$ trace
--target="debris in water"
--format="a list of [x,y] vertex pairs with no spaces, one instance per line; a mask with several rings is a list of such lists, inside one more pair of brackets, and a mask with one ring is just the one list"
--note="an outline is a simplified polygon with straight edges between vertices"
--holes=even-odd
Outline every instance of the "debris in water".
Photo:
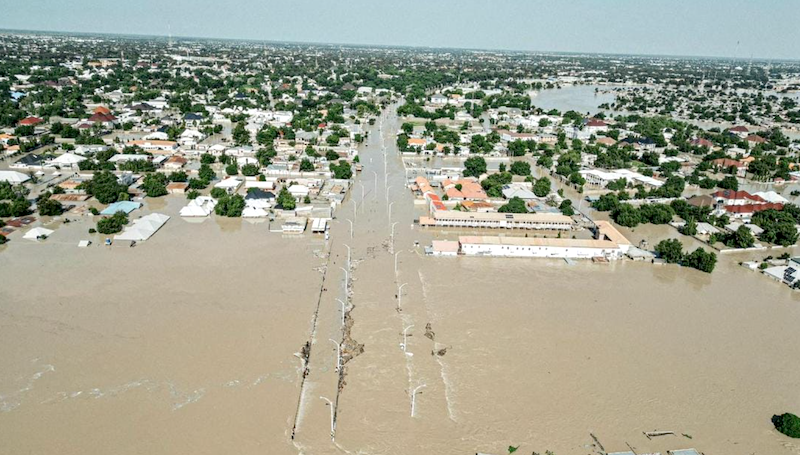
[[425,328],[425,332],[424,336],[425,336],[431,340],[434,341],[435,337],[435,333],[432,329],[431,323],[427,323]]

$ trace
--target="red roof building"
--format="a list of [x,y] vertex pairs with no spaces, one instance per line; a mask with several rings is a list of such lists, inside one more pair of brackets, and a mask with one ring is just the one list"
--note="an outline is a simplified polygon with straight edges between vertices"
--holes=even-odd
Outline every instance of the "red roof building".
[[109,114],[96,113],[90,117],[89,117],[88,121],[94,123],[112,123],[117,119],[113,115]]
[[27,117],[19,122],[20,127],[21,126],[33,126],[43,122],[43,120],[37,117]]
[[745,138],[745,142],[746,141],[750,143],[765,143],[766,141],[767,140],[762,137],[757,135],[750,135]]

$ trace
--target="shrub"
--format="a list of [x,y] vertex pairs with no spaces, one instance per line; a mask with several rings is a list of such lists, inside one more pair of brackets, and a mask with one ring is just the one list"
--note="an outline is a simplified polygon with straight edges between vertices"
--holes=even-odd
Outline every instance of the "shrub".
[[797,416],[791,413],[785,413],[781,415],[773,415],[772,421],[778,431],[792,438],[800,438],[800,417]]

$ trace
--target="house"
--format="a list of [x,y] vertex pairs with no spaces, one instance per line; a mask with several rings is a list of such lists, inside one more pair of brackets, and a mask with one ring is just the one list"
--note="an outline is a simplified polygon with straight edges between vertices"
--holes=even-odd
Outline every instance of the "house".
[[713,209],[717,207],[717,200],[713,197],[705,195],[697,195],[687,199],[687,203],[692,206],[701,208],[704,207],[709,207]]
[[187,182],[170,182],[166,187],[169,194],[185,194],[187,191],[189,186]]
[[689,142],[691,146],[709,149],[713,148],[714,144],[710,140],[703,138],[696,138]]
[[39,124],[43,122],[44,121],[40,118],[31,116],[26,118],[22,120],[18,123],[18,126],[34,126]]
[[720,158],[711,161],[712,165],[718,167],[722,170],[727,170],[731,168],[736,168],[736,175],[739,177],[745,177],[748,163],[742,161],[726,158]]
[[750,135],[745,138],[745,140],[748,145],[752,147],[759,144],[762,144],[768,142],[764,138],[758,135]]
[[180,216],[189,218],[200,217],[207,217],[213,212],[217,202],[215,199],[207,196],[200,196],[190,201],[185,207],[180,210]]
[[448,256],[453,257],[457,256],[460,248],[459,241],[433,240],[430,248],[427,252],[431,255],[436,256]]
[[727,206],[731,205],[735,206],[763,204],[767,202],[759,196],[752,195],[746,191],[741,190],[737,191],[731,190],[721,190],[712,194],[712,196]]
[[281,227],[282,233],[303,233],[307,225],[308,219],[303,217],[288,217],[284,222]]
[[427,140],[422,138],[409,138],[408,141],[408,145],[409,147],[413,147],[424,148],[427,144]]
[[243,182],[237,178],[233,177],[228,177],[214,185],[215,188],[220,188],[225,189],[228,194],[232,194],[236,192],[241,186]]
[[264,209],[272,207],[276,198],[274,193],[257,188],[249,188],[245,197],[245,205]]
[[308,196],[310,191],[309,187],[304,185],[297,184],[291,185],[288,189],[289,193],[297,200],[301,200]]
[[137,146],[148,152],[155,154],[164,153],[171,154],[177,151],[178,147],[178,143],[173,141],[157,140],[133,140],[127,143],[127,145],[132,146]]
[[140,208],[142,204],[138,202],[130,201],[119,201],[111,204],[99,213],[102,215],[107,216],[112,216],[118,212],[122,212],[126,214],[126,215]]
[[502,187],[502,191],[503,195],[506,199],[511,199],[515,197],[519,198],[525,201],[533,200],[537,198],[535,194],[531,190],[524,186],[520,185],[509,184]]
[[727,130],[731,133],[741,138],[744,138],[748,136],[749,132],[748,128],[744,126],[735,126]]
[[435,94],[430,97],[430,103],[433,105],[438,106],[442,106],[447,104],[449,99],[445,96],[439,93]]
[[49,165],[61,168],[77,168],[80,162],[87,160],[82,156],[70,153],[65,153],[49,161]]
[[745,191],[722,190],[712,194],[723,206],[726,212],[732,216],[742,218],[749,218],[754,213],[761,211],[770,209],[779,210],[783,210],[783,204],[770,202],[757,195],[753,195]]
[[598,144],[603,145],[607,147],[611,147],[617,143],[617,141],[610,137],[601,137],[594,141]]
[[6,182],[16,185],[24,183],[30,180],[30,176],[27,175],[20,172],[14,171],[0,170],[0,182]]
[[605,171],[597,169],[591,169],[589,170],[580,170],[579,173],[589,184],[605,187],[611,182],[624,179],[629,183],[635,185],[642,185],[648,188],[659,188],[665,183],[652,177],[648,177],[636,172],[625,169],[621,169]]
[[600,132],[605,132],[609,129],[607,124],[603,120],[595,118],[586,120],[585,129],[588,133],[592,134],[596,134]]
[[116,117],[115,117],[109,113],[108,114],[98,113],[94,113],[87,121],[91,123],[99,123],[105,125],[112,125],[116,121]]
[[167,170],[175,171],[179,170],[184,167],[188,163],[187,159],[178,155],[174,155],[167,158],[162,167]]

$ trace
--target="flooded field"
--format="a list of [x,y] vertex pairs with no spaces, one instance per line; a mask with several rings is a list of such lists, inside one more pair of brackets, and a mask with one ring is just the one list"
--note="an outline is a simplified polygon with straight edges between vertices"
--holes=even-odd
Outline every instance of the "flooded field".
[[[0,434],[0,453],[224,453],[234,448],[239,453],[294,453],[287,435],[296,410],[300,361],[295,356],[307,338],[322,275],[314,269],[323,263],[315,254],[324,242],[308,238],[294,238],[268,233],[266,224],[252,224],[238,220],[208,220],[196,225],[174,216],[153,238],[135,248],[95,246],[83,249],[75,247],[92,224],[80,222],[62,226],[45,242],[38,244],[16,237],[0,253],[0,266],[4,276],[0,294]],[[173,215],[185,201],[175,196],[157,210]]]
[[[532,104],[537,107],[547,110],[556,109],[562,112],[566,112],[571,110],[583,114],[596,114],[600,105],[606,103],[612,104],[615,100],[615,95],[607,92],[615,87],[613,86],[579,85],[573,86],[566,86],[559,89],[547,89],[539,91],[532,99]],[[600,92],[596,93],[597,88]]]
[[[392,139],[399,122],[390,114],[371,134],[360,161],[365,165],[352,196],[337,212],[328,246],[320,237],[270,235],[267,225],[213,218],[196,225],[174,217],[152,239],[135,247],[75,247],[90,225],[70,222],[41,245],[16,238],[0,252],[4,281],[0,293],[0,453],[221,453],[504,454],[509,445],[521,445],[519,453],[596,454],[595,436],[607,452],[634,449],[639,453],[694,447],[708,454],[800,454],[800,448],[772,429],[771,415],[800,408],[800,295],[735,264],[746,257],[723,256],[712,275],[678,267],[622,262],[603,265],[534,259],[428,258],[414,244],[454,236],[413,226],[418,211],[403,184],[403,168]],[[635,242],[678,235],[663,226],[624,232]],[[181,198],[168,198],[149,207],[173,216],[182,204]],[[306,378],[296,354],[309,339],[311,344]],[[671,430],[678,434],[648,441],[642,431]],[[338,348],[342,353],[342,372],[337,374]],[[343,328],[341,306],[350,309]]]

